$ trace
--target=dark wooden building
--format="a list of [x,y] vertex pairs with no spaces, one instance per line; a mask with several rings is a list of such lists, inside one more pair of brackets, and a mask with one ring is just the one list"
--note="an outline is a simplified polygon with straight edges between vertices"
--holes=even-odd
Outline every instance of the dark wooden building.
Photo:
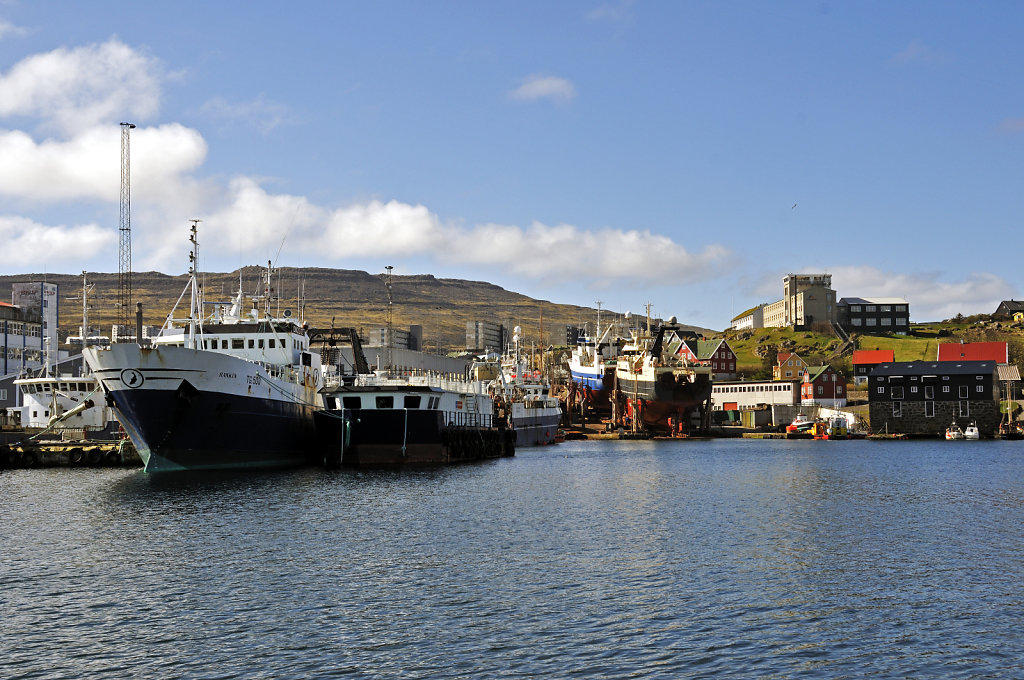
[[909,333],[909,304],[904,298],[874,298],[844,297],[837,302],[839,324],[849,333],[861,333],[867,335],[874,335],[891,333],[904,335]]
[[1012,300],[1005,300],[1000,303],[993,315],[994,316],[1006,318],[1012,318],[1015,313],[1020,312],[1024,312],[1024,301],[1018,301],[1010,299]]
[[870,422],[872,431],[918,435],[941,435],[954,422],[963,427],[975,421],[982,435],[992,436],[1000,421],[999,402],[999,387],[996,376],[996,363],[992,361],[919,361],[882,363],[870,373],[868,382]]

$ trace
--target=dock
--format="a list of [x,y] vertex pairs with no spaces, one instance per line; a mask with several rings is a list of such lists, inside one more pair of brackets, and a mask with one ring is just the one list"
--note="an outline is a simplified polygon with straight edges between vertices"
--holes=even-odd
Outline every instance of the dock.
[[44,441],[29,441],[0,445],[0,469],[18,469],[52,467],[142,467],[142,459],[129,440],[105,441]]

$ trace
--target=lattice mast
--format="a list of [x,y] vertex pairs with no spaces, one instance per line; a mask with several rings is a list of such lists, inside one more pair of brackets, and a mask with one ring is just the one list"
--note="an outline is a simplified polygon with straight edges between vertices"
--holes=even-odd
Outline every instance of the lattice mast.
[[393,266],[386,266],[386,276],[385,281],[387,296],[386,321],[385,366],[388,376],[392,375],[393,367],[393,321],[392,276]]
[[130,168],[130,130],[136,127],[133,123],[121,122],[121,178],[119,232],[119,272],[118,329],[120,333],[128,334],[128,329],[132,327],[133,299],[132,287],[131,248]]

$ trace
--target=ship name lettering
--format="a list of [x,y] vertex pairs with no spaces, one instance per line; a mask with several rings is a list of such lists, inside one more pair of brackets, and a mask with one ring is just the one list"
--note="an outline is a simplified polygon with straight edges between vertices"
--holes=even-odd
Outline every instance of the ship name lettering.
[[237,377],[236,373],[220,372],[219,377],[223,378],[236,379]]

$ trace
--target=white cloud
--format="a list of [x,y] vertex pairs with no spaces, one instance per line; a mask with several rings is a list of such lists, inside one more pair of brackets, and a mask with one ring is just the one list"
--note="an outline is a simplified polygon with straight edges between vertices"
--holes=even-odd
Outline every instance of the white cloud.
[[62,48],[28,57],[0,75],[0,116],[27,116],[42,120],[45,126],[66,134],[75,134],[99,125],[153,116],[159,107],[159,62],[113,38],[105,43],[70,49]]
[[28,34],[27,30],[10,23],[10,22],[4,20],[0,20],[0,40],[8,36],[23,36]]
[[1013,298],[1017,293],[1014,286],[995,274],[980,272],[972,273],[962,280],[956,281],[943,280],[938,272],[897,273],[885,272],[873,267],[846,266],[832,269],[834,288],[839,292],[839,296],[880,297],[902,297],[909,301],[912,321],[930,321],[951,318],[961,313],[967,315],[993,312],[1001,300]]
[[268,101],[262,94],[253,100],[242,102],[230,102],[222,97],[216,97],[208,101],[200,108],[201,112],[209,116],[220,118],[228,122],[239,123],[250,126],[265,135],[280,125],[288,121],[290,114],[288,107],[275,102]]
[[576,94],[576,89],[572,82],[566,79],[554,76],[547,76],[540,74],[534,74],[525,78],[517,89],[512,91],[509,96],[513,99],[531,101],[546,98],[563,102],[573,99]]
[[[0,195],[42,201],[77,199],[119,200],[121,131],[119,124],[86,130],[66,141],[48,140],[38,143],[22,131],[0,131]],[[142,191],[149,200],[180,200],[181,176],[199,167],[205,158],[207,148],[205,142],[197,132],[175,123],[153,128],[138,128],[132,131],[131,165],[133,190]]]
[[17,268],[22,271],[41,266],[74,265],[102,251],[116,246],[116,232],[93,224],[73,226],[46,226],[20,216],[0,216],[0,241],[5,245],[0,251],[0,266]]

